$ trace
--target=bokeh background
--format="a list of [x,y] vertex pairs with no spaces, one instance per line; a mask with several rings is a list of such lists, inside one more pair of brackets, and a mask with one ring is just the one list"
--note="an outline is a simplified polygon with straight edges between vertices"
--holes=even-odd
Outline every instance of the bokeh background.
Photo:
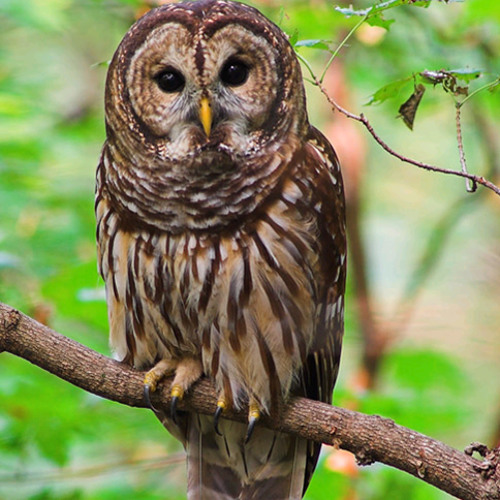
[[[347,186],[350,248],[345,345],[334,404],[381,415],[461,449],[474,440],[496,445],[500,439],[500,197],[480,187],[475,194],[466,193],[463,179],[424,171],[388,156],[358,124],[332,112],[325,99],[314,86],[306,82],[311,121],[328,135],[340,154]],[[93,204],[94,172],[104,138],[103,87],[107,64],[127,28],[153,4],[137,0],[0,0],[0,299],[101,353],[109,354],[103,284],[96,271]],[[185,497],[184,457],[180,445],[164,431],[152,412],[124,407],[88,394],[7,353],[0,354],[0,499],[180,499]],[[456,141],[454,99],[439,86],[427,88],[412,132],[397,118],[399,106],[412,94],[412,80],[382,104],[368,105],[373,94],[383,86],[424,70],[481,69],[481,77],[470,83],[472,91],[497,78],[500,71],[500,3],[483,0],[433,2],[428,7],[402,6],[388,10],[384,18],[394,20],[389,29],[363,24],[347,42],[326,75],[325,86],[334,99],[354,113],[366,113],[378,133],[400,154],[452,169],[460,169]],[[378,464],[360,469],[350,454],[325,448],[306,498],[341,500],[437,500],[451,497],[403,473]],[[365,9],[369,2],[308,1],[252,1],[299,43],[298,51],[320,75],[330,54],[323,48],[335,48],[360,19],[334,10],[335,5]],[[464,145],[470,170],[499,183],[500,94],[484,90],[462,107]]]

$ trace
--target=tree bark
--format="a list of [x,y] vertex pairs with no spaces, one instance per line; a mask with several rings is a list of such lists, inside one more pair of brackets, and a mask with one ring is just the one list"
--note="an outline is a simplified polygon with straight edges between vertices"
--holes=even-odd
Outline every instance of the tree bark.
[[[302,398],[293,398],[281,411],[278,419],[263,418],[261,425],[348,450],[355,455],[359,464],[364,465],[380,462],[411,474],[458,498],[465,500],[500,500],[500,449],[490,451],[477,446],[470,448],[467,455],[436,440],[396,424],[392,420],[375,415],[368,415]],[[104,356],[58,333],[6,305],[0,303],[0,352],[6,351],[18,356],[91,393],[129,406],[145,407],[143,396],[143,373]],[[212,415],[216,407],[216,397],[211,381],[202,378],[189,392],[178,407]],[[165,379],[153,396],[154,405],[160,407],[168,406],[170,401],[169,387],[171,379]],[[246,413],[229,412],[224,417],[245,422]],[[486,457],[482,461],[468,455],[478,449]]]

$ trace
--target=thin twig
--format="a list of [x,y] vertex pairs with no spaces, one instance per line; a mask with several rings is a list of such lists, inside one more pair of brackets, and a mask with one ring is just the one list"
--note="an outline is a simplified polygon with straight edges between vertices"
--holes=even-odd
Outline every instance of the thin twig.
[[343,39],[331,56],[327,62],[323,71],[319,79],[320,82],[323,83],[326,74],[330,66],[342,48],[362,24],[369,18],[369,14],[365,14],[361,20],[359,20],[356,24]]
[[402,161],[426,170],[466,178],[491,190],[500,196],[500,188],[483,177],[465,172],[453,170],[435,166],[406,157],[397,152],[387,145],[379,135],[375,131],[368,120],[363,114],[357,115],[348,111],[334,101],[329,95],[317,77],[315,77],[315,83],[326,98],[333,109],[338,111],[350,118],[363,124],[372,136],[380,145],[388,153]]
[[[456,128],[457,142],[459,153],[460,162],[462,169],[462,173],[468,174],[466,160],[463,143],[461,125],[461,104],[457,102],[456,105]],[[466,188],[467,192],[475,192],[477,189],[477,184],[473,181],[467,178],[466,181]]]

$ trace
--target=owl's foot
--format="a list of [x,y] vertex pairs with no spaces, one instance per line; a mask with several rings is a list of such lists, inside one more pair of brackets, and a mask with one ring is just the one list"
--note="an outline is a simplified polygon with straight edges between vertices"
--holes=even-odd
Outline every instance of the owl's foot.
[[261,417],[261,413],[258,405],[254,403],[250,403],[249,407],[248,420],[248,425],[244,443],[247,444],[249,441],[253,433],[256,424]]
[[217,408],[214,414],[214,422],[213,420],[214,428],[215,432],[220,436],[222,436],[222,434],[219,429],[219,421],[220,417],[222,414],[227,408],[227,404],[225,398],[221,397],[220,396],[217,402]]
[[177,367],[176,367],[174,380],[172,384],[171,393],[170,417],[177,425],[177,406],[179,401],[182,400],[185,393],[202,375],[202,366],[200,360],[193,358],[185,358],[177,362]]
[[144,399],[146,403],[153,411],[157,412],[156,408],[152,404],[150,395],[155,391],[159,382],[167,375],[175,370],[177,363],[172,360],[168,360],[164,359],[159,362],[151,369],[147,372],[144,378],[144,384],[143,391]]

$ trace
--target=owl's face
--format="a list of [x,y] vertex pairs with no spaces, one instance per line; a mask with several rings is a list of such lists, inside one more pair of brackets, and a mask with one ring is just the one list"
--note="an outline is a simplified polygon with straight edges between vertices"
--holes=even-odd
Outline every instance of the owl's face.
[[109,69],[106,87],[106,114],[107,140],[103,154],[103,164],[106,174],[107,189],[115,204],[127,219],[147,221],[149,225],[175,232],[186,228],[199,229],[227,225],[238,216],[253,211],[271,191],[303,142],[308,129],[303,86],[299,63],[284,33],[252,7],[226,0],[201,0],[167,5],[151,11],[131,28],[116,51]]
[[154,29],[132,59],[126,78],[132,108],[154,135],[165,138],[169,143],[172,155],[178,158],[189,155],[199,154],[198,148],[211,144],[233,146],[236,153],[244,153],[251,145],[255,135],[269,117],[276,97],[279,79],[276,69],[277,52],[267,42],[240,25],[228,24],[206,39],[191,31],[181,24],[171,22]]
[[284,34],[256,10],[233,2],[201,0],[168,6],[153,11],[140,20],[129,32],[118,49],[110,72],[120,85],[108,87],[107,105],[108,115],[123,106],[128,127],[143,134],[149,142],[155,144],[162,156],[174,161],[183,161],[216,152],[238,158],[258,150],[265,142],[301,125],[304,113],[302,84],[298,65]]

